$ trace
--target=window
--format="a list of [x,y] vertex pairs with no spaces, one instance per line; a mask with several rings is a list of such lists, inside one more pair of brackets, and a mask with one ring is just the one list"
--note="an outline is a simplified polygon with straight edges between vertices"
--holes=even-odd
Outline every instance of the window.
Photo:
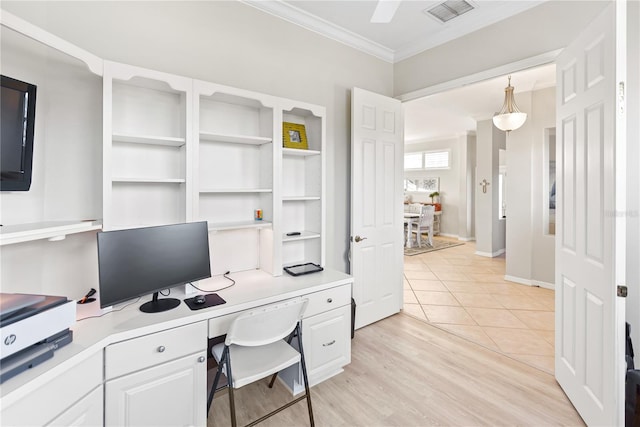
[[443,150],[441,151],[431,151],[407,153],[405,155],[404,166],[405,170],[426,169],[424,170],[435,169],[448,169],[450,166],[450,150]]
[[424,169],[444,169],[449,168],[449,151],[436,151],[432,152],[424,152]]
[[409,154],[405,154],[404,161],[404,168],[407,169],[422,169],[422,167],[423,153],[407,153]]

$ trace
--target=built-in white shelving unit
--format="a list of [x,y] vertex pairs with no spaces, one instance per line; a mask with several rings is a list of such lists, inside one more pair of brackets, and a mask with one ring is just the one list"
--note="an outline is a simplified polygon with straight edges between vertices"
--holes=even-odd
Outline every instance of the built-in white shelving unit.
[[[209,222],[212,274],[220,274],[226,271],[248,270],[258,268],[274,274],[273,226],[274,220],[274,109],[270,96],[201,81],[194,81],[194,134],[198,135],[194,165],[194,180],[197,190],[194,200],[194,219],[205,220]],[[261,210],[262,220],[256,220],[256,213]]]
[[118,63],[105,61],[104,80],[104,121],[103,184],[104,226],[105,230],[186,222],[190,216],[192,192],[190,184],[191,136],[192,80],[187,78]]
[[[280,231],[282,248],[282,266],[294,265],[309,262],[324,265],[325,229],[325,162],[324,158],[325,146],[325,109],[320,107],[291,102],[283,104],[282,121],[304,125],[308,143],[308,150],[298,149],[282,148],[281,180],[282,184],[281,201],[282,208],[281,213],[282,227]],[[295,236],[286,236],[291,232],[300,232]]]

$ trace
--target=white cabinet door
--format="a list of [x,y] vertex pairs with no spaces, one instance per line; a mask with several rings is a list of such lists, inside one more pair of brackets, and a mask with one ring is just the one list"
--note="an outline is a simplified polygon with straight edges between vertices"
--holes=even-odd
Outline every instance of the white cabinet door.
[[103,387],[101,385],[75,404],[69,408],[53,420],[46,426],[69,426],[78,427],[103,426]]
[[109,381],[105,384],[105,426],[206,426],[206,352],[202,351],[188,356]]
[[340,371],[342,367],[350,363],[351,350],[350,335],[351,310],[350,306],[344,306],[303,320],[303,331],[302,335],[308,374],[311,384],[315,384]]

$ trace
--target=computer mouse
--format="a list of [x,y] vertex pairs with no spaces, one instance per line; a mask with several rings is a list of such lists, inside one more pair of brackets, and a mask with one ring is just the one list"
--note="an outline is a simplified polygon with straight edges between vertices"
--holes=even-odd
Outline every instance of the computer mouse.
[[206,301],[206,295],[197,295],[194,300],[195,303],[198,304],[204,304]]

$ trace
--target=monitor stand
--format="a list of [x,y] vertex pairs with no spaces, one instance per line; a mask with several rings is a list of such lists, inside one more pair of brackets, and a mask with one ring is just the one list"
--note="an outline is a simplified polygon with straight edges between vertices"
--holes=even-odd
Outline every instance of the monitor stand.
[[168,298],[158,299],[158,292],[154,292],[152,300],[145,303],[140,306],[140,311],[147,313],[155,313],[170,310],[179,306],[181,302],[181,300],[173,298]]

